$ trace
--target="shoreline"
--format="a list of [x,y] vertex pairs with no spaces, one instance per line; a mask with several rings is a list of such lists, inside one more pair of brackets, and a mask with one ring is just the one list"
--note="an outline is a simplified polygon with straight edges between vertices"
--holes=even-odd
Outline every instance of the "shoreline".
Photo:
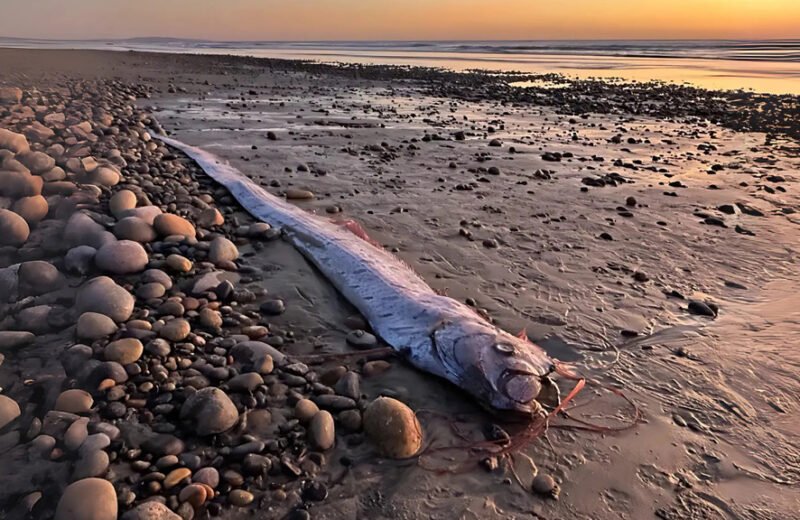
[[[691,118],[664,117],[670,106],[622,112],[623,104],[589,114],[582,107],[605,102],[606,86],[596,92],[582,85],[593,98],[558,104],[564,93],[547,93],[543,103],[507,101],[503,92],[488,92],[495,80],[478,74],[460,78],[440,71],[350,67],[336,68],[295,63],[136,54],[74,53],[70,62],[60,53],[0,53],[6,72],[1,83],[24,86],[26,104],[39,103],[30,88],[53,89],[40,99],[71,99],[90,78],[118,78],[97,90],[116,97],[141,92],[132,116],[123,109],[98,139],[126,151],[125,132],[134,131],[142,151],[142,127],[150,116],[183,141],[211,149],[277,196],[291,189],[311,190],[315,198],[295,203],[309,211],[360,220],[369,233],[418,271],[434,288],[474,304],[510,333],[525,328],[548,352],[634,397],[646,412],[646,421],[630,433],[601,436],[552,427],[547,442],[534,442],[525,452],[536,464],[520,473],[527,482],[537,475],[552,476],[561,489],[561,500],[549,500],[505,482],[503,468],[476,469],[463,475],[438,475],[376,457],[372,442],[335,410],[336,446],[324,459],[317,481],[327,486],[327,499],[315,504],[289,484],[284,495],[248,479],[244,489],[261,500],[320,518],[365,515],[369,517],[451,518],[454,513],[491,518],[592,515],[600,518],[750,515],[759,512],[776,517],[789,513],[797,496],[788,484],[799,477],[786,463],[800,454],[796,441],[797,383],[791,367],[800,366],[790,347],[796,321],[790,312],[793,290],[769,280],[790,279],[795,267],[797,158],[790,147],[762,134],[738,133]],[[279,240],[255,240],[240,233],[246,217],[190,163],[153,149],[153,160],[130,159],[119,185],[102,188],[90,215],[113,230],[106,202],[113,192],[144,186],[162,211],[194,214],[179,186],[200,186],[192,198],[208,195],[226,218],[220,232],[238,247],[236,290],[259,294],[254,315],[235,306],[223,312],[223,334],[211,334],[212,348],[195,348],[195,356],[218,368],[230,366],[218,357],[247,320],[257,318],[284,353],[347,352],[352,309],[291,247]],[[335,363],[318,370],[355,373],[360,384],[358,409],[378,395],[392,395],[419,411],[426,438],[445,445],[456,441],[449,421],[456,421],[476,441],[493,422],[461,393],[396,359]],[[292,423],[292,407],[300,380],[277,364],[265,388],[268,409],[278,430],[262,441],[306,436],[305,428]],[[26,421],[43,405],[20,384],[34,358],[54,355],[45,345],[5,353],[0,382],[21,403]],[[616,424],[626,412],[610,394],[586,394],[585,418]],[[59,471],[46,489],[37,514],[50,513],[69,478]],[[213,500],[223,518],[246,518],[251,509],[233,506],[226,487]],[[136,309],[155,308],[155,314],[139,318],[157,329],[163,302],[138,300]],[[177,511],[177,492],[133,488],[136,495],[161,497]],[[690,314],[691,301],[719,305],[718,317]],[[278,316],[265,315],[260,299],[281,299],[285,308]],[[161,165],[178,170],[180,182],[158,183]],[[223,451],[218,469],[240,471],[241,462]],[[206,446],[180,424],[174,433],[195,447]],[[115,459],[110,476],[126,477],[130,460]],[[45,118],[43,112],[0,111],[0,117]],[[262,452],[274,469],[284,464],[269,443]],[[203,266],[204,248],[176,246]],[[92,433],[111,430],[96,424],[109,420],[90,411]],[[129,409],[143,411],[137,387],[127,399]],[[144,350],[145,365],[165,366],[153,350]],[[54,331],[53,339],[68,348],[74,342],[68,333]],[[175,247],[160,237],[151,253],[162,254]],[[233,449],[242,442],[236,431],[221,437]],[[179,387],[194,376],[195,366],[180,371]],[[749,316],[756,307],[781,325]],[[66,111],[96,109],[104,102],[91,101]],[[143,283],[135,274],[125,278],[136,293]],[[186,289],[182,275],[171,275],[178,282],[170,297]],[[69,456],[47,467],[66,468],[75,461]],[[110,405],[108,394],[97,393],[101,411]],[[108,347],[102,339],[92,349],[93,357]],[[336,383],[333,396],[353,389]],[[49,392],[55,397],[63,387],[58,379]],[[237,405],[251,406],[229,391]],[[8,313],[17,324],[19,308]],[[60,220],[54,212],[43,223]],[[127,421],[110,421],[122,430]]]

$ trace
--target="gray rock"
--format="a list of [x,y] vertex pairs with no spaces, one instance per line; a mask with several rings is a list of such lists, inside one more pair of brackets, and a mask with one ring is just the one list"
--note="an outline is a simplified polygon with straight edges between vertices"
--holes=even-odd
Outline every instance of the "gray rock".
[[33,343],[36,337],[33,333],[25,331],[0,331],[0,352],[10,352],[20,348],[24,347]]
[[323,410],[316,413],[309,423],[308,432],[309,441],[313,449],[323,450],[327,450],[334,446],[335,438],[335,433],[334,420],[332,416],[329,412]]
[[82,245],[70,249],[66,254],[64,261],[64,267],[68,272],[81,275],[85,275],[91,270],[97,250],[93,247],[86,245]]
[[115,283],[111,278],[100,276],[89,281],[80,288],[76,300],[76,309],[80,312],[95,312],[107,315],[115,321],[120,322],[127,320],[130,316],[134,307],[134,297],[126,290]]
[[203,436],[225,432],[235,425],[239,417],[236,407],[227,395],[220,388],[211,387],[200,390],[188,398],[182,406],[180,414],[181,418],[189,421],[192,425],[192,431],[198,435]]
[[119,240],[119,241],[108,243],[100,248],[95,256],[95,263],[101,270],[116,274],[129,274],[143,271],[148,263],[148,255],[142,245],[137,242],[130,240]]
[[112,319],[106,315],[93,312],[84,312],[78,319],[76,330],[76,334],[79,339],[84,339],[92,341],[112,335],[119,329]]

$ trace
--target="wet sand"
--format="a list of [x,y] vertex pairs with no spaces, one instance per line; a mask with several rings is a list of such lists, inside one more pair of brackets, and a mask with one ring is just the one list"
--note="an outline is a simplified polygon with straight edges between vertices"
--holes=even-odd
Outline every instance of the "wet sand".
[[[573,111],[550,100],[492,98],[487,86],[478,98],[468,85],[442,84],[409,74],[367,79],[306,66],[213,58],[83,53],[31,53],[3,51],[3,82],[35,85],[44,69],[77,77],[118,78],[154,86],[153,97],[138,100],[175,137],[218,154],[277,195],[292,187],[312,190],[316,199],[298,204],[321,215],[358,220],[371,235],[418,271],[434,288],[456,299],[469,300],[510,333],[525,329],[531,339],[593,379],[569,414],[604,425],[624,424],[632,412],[623,400],[601,389],[602,384],[621,389],[643,409],[644,421],[628,432],[609,434],[571,430],[567,418],[557,418],[546,436],[525,450],[541,474],[554,475],[562,491],[557,501],[521,489],[506,472],[479,469],[457,475],[430,473],[411,461],[391,462],[379,459],[360,434],[342,435],[331,458],[329,498],[311,510],[315,518],[795,518],[800,504],[800,450],[797,418],[800,359],[791,341],[798,332],[796,247],[798,198],[793,189],[800,161],[797,143],[782,136],[737,131],[692,117]],[[353,310],[290,246],[276,241],[249,257],[266,274],[261,285],[285,301],[287,312],[271,321],[275,327],[293,331],[296,341],[285,349],[294,354],[347,351],[345,319]],[[494,421],[456,389],[395,361],[389,371],[362,381],[365,396],[393,395],[418,412],[432,446],[459,445],[450,421],[478,441],[485,426]],[[529,462],[518,456],[517,467],[523,482],[534,477]],[[687,309],[706,301],[717,316],[698,316]],[[253,517],[251,510],[225,509],[225,518]],[[571,382],[558,381],[564,395]],[[341,456],[356,463],[345,467]]]

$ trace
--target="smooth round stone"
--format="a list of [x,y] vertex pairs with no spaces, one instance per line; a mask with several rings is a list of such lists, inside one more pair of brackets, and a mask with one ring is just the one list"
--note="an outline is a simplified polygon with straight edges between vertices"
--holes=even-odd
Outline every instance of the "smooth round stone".
[[117,520],[118,508],[116,491],[109,481],[97,478],[87,478],[70,484],[64,491],[57,505],[55,516],[55,520]]
[[149,243],[156,239],[157,235],[153,227],[142,219],[138,217],[125,217],[118,222],[114,227],[113,232],[116,237],[121,240],[129,240],[141,243]]
[[111,197],[109,201],[109,208],[112,214],[118,219],[124,212],[135,208],[137,204],[137,198],[134,192],[127,190],[120,190]]
[[164,237],[176,235],[194,238],[196,237],[196,231],[193,225],[187,220],[177,215],[171,214],[160,214],[154,218],[154,225],[155,229],[159,235]]
[[216,265],[234,261],[238,258],[239,254],[238,250],[234,244],[226,238],[222,237],[216,237],[211,243],[209,248],[208,259]]
[[73,480],[79,480],[92,477],[101,477],[106,474],[110,463],[109,455],[104,451],[98,450],[84,452],[76,462],[73,473]]
[[172,254],[167,257],[166,261],[166,265],[171,269],[177,272],[184,273],[191,271],[193,265],[191,261],[187,258],[181,255],[176,254]]
[[216,330],[222,327],[223,322],[221,314],[217,311],[207,308],[202,308],[199,313],[199,318],[200,324],[204,327],[214,330]]
[[147,283],[139,287],[136,291],[136,296],[142,299],[146,300],[163,297],[166,293],[165,287],[159,283],[155,282]]
[[72,423],[64,434],[64,444],[67,449],[71,451],[77,451],[88,437],[88,430],[89,418],[81,417]]
[[24,166],[25,165],[33,174],[40,174],[50,170],[55,167],[56,163],[55,159],[43,152],[36,151],[27,153],[16,156]]
[[33,333],[25,331],[0,331],[0,352],[8,351],[12,351],[31,344],[35,341],[36,336]]
[[377,344],[377,338],[371,333],[361,330],[354,330],[347,333],[346,338],[346,342],[352,346],[361,349],[365,349],[374,348]]
[[166,273],[159,269],[147,269],[141,276],[141,282],[146,283],[155,282],[161,284],[164,288],[168,290],[172,288],[173,284],[171,277]]
[[98,249],[107,243],[116,241],[116,238],[101,225],[96,222],[90,217],[84,213],[79,212],[72,215],[69,219],[64,229],[64,237],[71,246],[88,245]]
[[369,404],[363,414],[363,427],[365,432],[380,453],[389,458],[399,459],[413,456],[420,450],[423,437],[422,428],[413,411],[402,402],[388,397],[379,397]]
[[236,506],[242,507],[246,506],[250,504],[254,501],[254,497],[252,493],[244,490],[235,489],[230,492],[228,496],[228,499],[230,503]]
[[347,410],[340,413],[338,417],[339,422],[346,431],[355,432],[359,431],[361,429],[362,423],[361,413],[357,410]]
[[130,240],[121,240],[104,245],[100,248],[95,256],[95,263],[102,270],[116,274],[128,274],[140,272],[144,270],[148,262],[148,258],[147,253],[140,243]]
[[190,323],[186,320],[181,318],[177,318],[170,321],[163,326],[159,332],[159,335],[163,338],[175,342],[181,341],[187,338],[191,331]]
[[163,212],[159,207],[150,205],[151,206],[144,206],[122,211],[117,218],[123,218],[131,216],[140,218],[152,226],[157,216],[161,215]]
[[195,474],[193,478],[193,482],[201,483],[210,486],[213,490],[218,486],[220,481],[220,477],[217,469],[210,467],[206,467],[198,470]]
[[266,301],[260,305],[260,310],[264,313],[270,315],[278,315],[282,314],[285,310],[285,303],[280,299],[275,299]]
[[207,208],[201,212],[197,220],[198,225],[204,228],[208,228],[216,226],[221,226],[224,222],[224,218],[222,214],[215,208]]
[[0,170],[0,195],[14,199],[42,194],[42,190],[44,183],[42,178],[31,174],[26,171],[4,171]]
[[12,211],[17,214],[25,220],[30,227],[37,224],[47,216],[49,209],[48,201],[42,195],[33,195],[35,196],[24,197],[15,201],[12,207]]
[[138,339],[132,338],[123,338],[110,343],[105,347],[104,356],[107,361],[113,361],[124,365],[128,365],[134,363],[139,360],[143,352],[144,348],[142,344]]
[[0,395],[0,430],[21,415],[21,411],[16,401],[4,395]]
[[134,307],[134,297],[126,290],[114,282],[111,278],[101,276],[91,280],[82,286],[78,293],[76,300],[76,307],[79,312],[95,312],[103,314],[118,322],[126,321],[130,316]]
[[80,453],[86,453],[105,449],[110,445],[111,441],[110,437],[104,433],[97,433],[92,435],[88,435],[80,447]]
[[230,390],[236,392],[252,392],[259,386],[264,384],[264,380],[260,374],[253,372],[241,374],[230,379],[227,384]]
[[116,185],[120,182],[121,178],[120,174],[113,168],[105,166],[96,168],[88,174],[88,180],[90,184],[107,187],[112,187]]
[[306,200],[313,199],[314,195],[312,191],[307,190],[292,188],[287,189],[285,194],[287,199],[292,200]]
[[183,503],[185,502],[191,504],[194,509],[199,509],[206,501],[208,497],[208,493],[207,489],[203,484],[193,483],[182,489],[178,496],[179,501]]
[[328,412],[323,410],[316,413],[311,420],[308,427],[308,436],[310,444],[314,449],[323,450],[327,450],[334,446],[335,438],[335,429],[333,416]]
[[224,391],[214,387],[207,387],[198,391],[187,399],[182,406],[180,414],[181,418],[189,421],[193,427],[193,433],[203,436],[221,433],[230,429],[238,422],[239,415],[236,407]]
[[4,128],[0,128],[0,149],[6,149],[16,153],[23,153],[30,150],[29,144],[25,135],[13,132]]
[[303,424],[308,423],[319,411],[318,406],[312,401],[308,399],[301,399],[295,404],[294,413],[295,417]]
[[20,264],[19,271],[19,281],[21,286],[27,288],[29,294],[35,295],[39,295],[53,291],[62,287],[64,283],[64,278],[55,266],[48,262],[42,261],[31,261]]
[[26,242],[30,233],[30,229],[28,224],[23,217],[11,211],[4,209],[0,209],[0,246],[20,246]]
[[92,268],[94,261],[94,257],[97,251],[95,248],[87,245],[82,245],[70,249],[65,256],[64,263],[64,267],[67,272],[83,275],[87,274]]
[[140,504],[122,515],[121,520],[183,520],[182,517],[172,511],[165,505],[154,500],[150,500]]
[[89,393],[83,390],[77,389],[72,389],[62,392],[57,399],[54,408],[55,410],[77,414],[86,413],[90,411],[93,404],[93,399]]
[[110,317],[94,312],[84,312],[78,319],[76,330],[76,334],[79,339],[91,340],[91,341],[112,335],[118,330],[116,323]]
[[163,485],[164,489],[170,489],[178,484],[182,481],[189,478],[192,473],[190,469],[186,468],[177,468],[169,473],[163,481]]
[[392,364],[384,360],[376,360],[374,361],[370,361],[366,363],[362,366],[362,374],[366,377],[372,377],[380,374],[390,369]]

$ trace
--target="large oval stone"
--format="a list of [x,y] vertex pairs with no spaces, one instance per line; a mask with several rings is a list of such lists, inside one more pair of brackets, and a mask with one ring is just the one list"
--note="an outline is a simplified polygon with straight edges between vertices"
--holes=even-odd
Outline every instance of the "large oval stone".
[[106,315],[118,322],[126,321],[132,314],[135,301],[133,295],[106,276],[100,276],[89,281],[79,290],[76,300],[76,307],[79,312],[95,312]]
[[215,387],[207,387],[198,391],[187,399],[182,406],[180,414],[181,418],[189,421],[195,434],[202,436],[211,435],[225,432],[234,426],[238,419],[239,415],[236,407],[224,391]]
[[0,246],[20,246],[26,242],[30,234],[30,229],[28,224],[25,219],[13,212],[5,209],[0,209]]
[[95,263],[101,270],[116,274],[129,274],[143,271],[147,265],[148,261],[147,253],[140,243],[130,240],[120,240],[115,242],[106,244],[99,249],[95,256]]
[[70,484],[64,491],[57,505],[55,516],[55,520],[117,520],[118,509],[116,492],[112,484],[107,480],[96,478],[86,478]]

